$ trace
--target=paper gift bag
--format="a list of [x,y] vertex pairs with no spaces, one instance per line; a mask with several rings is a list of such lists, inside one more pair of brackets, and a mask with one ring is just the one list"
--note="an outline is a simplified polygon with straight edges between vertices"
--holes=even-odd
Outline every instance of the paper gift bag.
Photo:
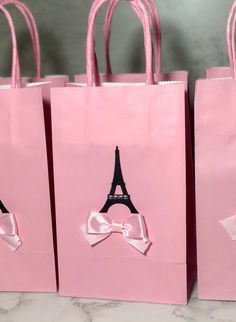
[[29,88],[21,88],[21,81],[15,31],[10,15],[4,7],[0,5],[0,10],[4,13],[11,28],[13,48],[12,79],[10,89],[0,85],[0,147],[1,151],[0,160],[0,249],[0,291],[28,291],[53,292],[57,289],[56,281],[51,212],[45,131],[45,126],[42,95],[42,88],[36,86]]
[[196,144],[196,183],[197,217],[198,261],[198,279],[199,297],[204,299],[221,300],[236,300],[236,259],[235,255],[236,249],[235,233],[236,225],[236,201],[235,196],[236,174],[234,162],[236,154],[236,132],[235,128],[236,102],[236,83],[235,79],[236,73],[236,61],[234,45],[235,29],[235,16],[230,46],[233,50],[230,55],[232,78],[198,80],[196,87],[195,118]]
[[69,296],[151,302],[186,304],[195,274],[195,267],[186,244],[188,236],[187,229],[191,220],[193,206],[186,176],[188,171],[192,174],[192,165],[189,161],[189,141],[187,140],[186,121],[185,88],[184,82],[166,83],[155,83],[152,67],[152,45],[148,15],[142,1],[132,1],[142,15],[142,21],[144,28],[146,55],[146,73],[144,77],[145,82],[137,84],[127,83],[102,83],[100,75],[96,75],[95,52],[95,19],[102,5],[106,0],[94,1],[89,18],[87,44],[87,83],[60,89],[52,89],[52,120],[58,247],[59,265],[59,289],[61,295]]
[[[50,89],[53,87],[64,87],[67,82],[69,81],[69,77],[66,75],[50,75],[42,76],[41,49],[38,28],[34,17],[32,13],[29,8],[25,4],[18,0],[1,0],[0,3],[5,6],[8,5],[14,5],[23,15],[28,27],[32,41],[34,57],[36,69],[36,76],[31,79],[24,79],[22,83],[23,88],[24,87],[38,86],[42,87],[42,93],[44,114],[47,154],[50,190],[51,202],[51,206],[53,225],[55,231],[55,213],[54,190],[53,165],[52,148],[51,121],[51,119]],[[11,78],[2,78],[2,83],[8,84],[11,82]],[[54,241],[56,244],[56,233],[54,230]],[[0,83],[1,85],[1,78]]]

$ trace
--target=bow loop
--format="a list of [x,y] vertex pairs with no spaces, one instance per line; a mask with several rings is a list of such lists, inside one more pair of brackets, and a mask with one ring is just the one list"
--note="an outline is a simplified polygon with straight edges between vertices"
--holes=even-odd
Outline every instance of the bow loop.
[[8,246],[12,251],[16,251],[21,245],[22,243],[18,235],[17,226],[16,220],[14,214],[6,213],[4,213],[4,214],[0,216],[0,237],[5,241]]
[[133,239],[141,239],[146,236],[147,236],[147,231],[145,222],[143,216],[134,214],[135,215],[132,215],[127,218],[127,222],[125,225],[126,229],[125,230],[125,236]]
[[228,234],[233,241],[236,240],[236,215],[232,216],[225,218],[222,220],[220,220],[220,222],[222,225],[226,230]]
[[102,234],[111,233],[112,231],[112,221],[109,217],[105,217],[105,216],[99,213],[93,212],[91,212],[87,223],[87,232],[90,234]]
[[0,235],[6,235],[11,236],[15,234],[16,232],[16,224],[15,219],[13,214],[8,214],[8,213],[6,214],[2,214],[4,215],[0,216]]

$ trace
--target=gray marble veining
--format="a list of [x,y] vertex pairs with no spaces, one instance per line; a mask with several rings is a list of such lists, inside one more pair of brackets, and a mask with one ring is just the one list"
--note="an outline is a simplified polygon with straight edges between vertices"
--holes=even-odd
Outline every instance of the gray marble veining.
[[0,322],[95,322],[188,322],[236,322],[236,303],[232,302],[212,301],[201,301],[197,299],[197,292],[195,288],[188,306],[179,306],[136,303],[132,303],[116,301],[106,301],[90,300],[75,298],[65,298],[61,297],[57,294],[15,293],[0,293]]

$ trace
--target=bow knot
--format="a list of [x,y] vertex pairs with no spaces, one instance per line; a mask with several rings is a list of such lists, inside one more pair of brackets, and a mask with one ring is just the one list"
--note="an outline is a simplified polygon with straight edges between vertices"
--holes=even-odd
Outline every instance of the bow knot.
[[114,221],[109,217],[105,214],[96,212],[91,212],[87,220],[87,224],[82,226],[81,228],[89,244],[92,246],[102,241],[108,237],[113,233],[121,233],[127,242],[142,253],[145,253],[151,244],[150,240],[148,238],[146,224],[143,216],[139,214],[132,214],[123,222],[119,221],[119,222]]
[[113,222],[112,225],[112,232],[115,233],[124,233],[122,232],[126,229],[125,224],[116,222]]
[[0,238],[1,238],[5,241],[8,246],[12,251],[16,251],[21,245],[22,243],[18,235],[17,226],[14,214],[6,213],[5,213],[0,216]]

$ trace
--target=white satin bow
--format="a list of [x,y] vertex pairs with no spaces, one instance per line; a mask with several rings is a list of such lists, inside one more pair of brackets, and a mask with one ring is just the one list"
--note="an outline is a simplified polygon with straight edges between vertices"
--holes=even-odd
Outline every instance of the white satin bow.
[[146,224],[143,216],[139,214],[132,214],[123,222],[115,222],[109,217],[105,214],[96,212],[91,212],[87,220],[87,223],[81,227],[81,229],[86,239],[91,246],[93,246],[107,238],[113,233],[119,233],[123,234],[124,239],[132,246],[139,251],[144,254],[145,254],[151,244],[151,242],[148,237]]

